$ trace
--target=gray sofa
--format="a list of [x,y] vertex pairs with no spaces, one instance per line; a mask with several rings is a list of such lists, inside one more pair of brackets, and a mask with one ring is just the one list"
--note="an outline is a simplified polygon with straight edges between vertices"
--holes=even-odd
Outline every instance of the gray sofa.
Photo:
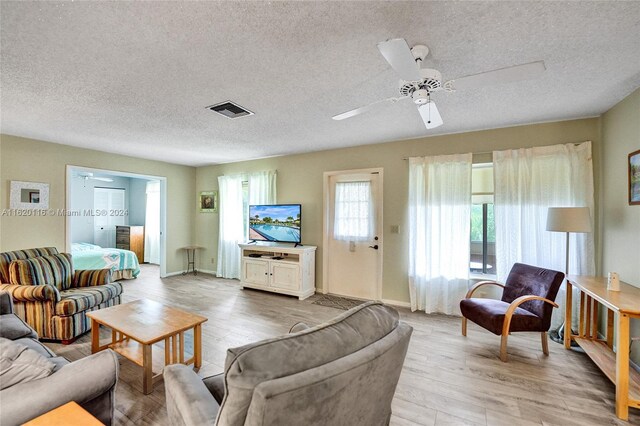
[[[0,292],[0,337],[10,341],[3,341],[0,380],[6,380],[5,385],[9,383],[11,372],[11,360],[5,357],[8,352],[7,347],[20,347],[23,352],[29,356],[28,360],[39,359],[43,365],[53,365],[48,376],[18,383],[12,386],[6,387],[0,391],[0,425],[5,426],[19,425],[68,402],[75,401],[104,424],[110,425],[114,418],[115,387],[117,383],[119,363],[115,353],[109,349],[71,363],[56,354],[39,342],[37,333],[14,313],[11,297],[8,292]],[[18,368],[19,374],[24,375],[24,368]],[[24,346],[34,351],[39,355],[24,349]],[[20,344],[15,346],[12,342]]]
[[202,379],[189,367],[182,365],[165,366],[164,378],[169,419],[172,425],[201,425],[212,424],[229,426],[244,425],[385,425],[390,422],[391,404],[399,378],[412,331],[411,327],[399,321],[398,314],[394,309],[377,302],[369,302],[348,311],[329,322],[310,328],[303,324],[295,325],[287,335],[228,350],[224,373]]

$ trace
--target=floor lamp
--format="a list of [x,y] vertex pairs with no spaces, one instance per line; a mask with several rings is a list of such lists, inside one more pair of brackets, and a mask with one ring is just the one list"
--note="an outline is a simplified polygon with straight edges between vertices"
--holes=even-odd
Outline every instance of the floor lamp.
[[[566,244],[565,275],[569,276],[569,233],[588,233],[592,231],[590,214],[588,207],[550,207],[548,210],[546,230],[553,232],[566,232]],[[552,331],[549,338],[558,343],[563,343],[565,323],[557,330]]]

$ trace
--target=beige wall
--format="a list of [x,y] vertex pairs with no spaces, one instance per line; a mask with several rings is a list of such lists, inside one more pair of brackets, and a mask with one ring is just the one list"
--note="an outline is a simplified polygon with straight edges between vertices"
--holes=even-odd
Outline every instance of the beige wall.
[[[471,152],[479,153],[505,149],[588,141],[593,141],[596,202],[598,207],[599,176],[600,126],[598,118],[593,118],[489,130],[341,149],[198,168],[196,172],[196,191],[218,189],[217,179],[218,175],[272,169],[277,169],[278,203],[299,203],[303,204],[302,223],[303,244],[319,246],[316,261],[316,287],[320,288],[322,284],[322,207],[323,172],[327,171],[379,167],[384,167],[384,222],[383,299],[409,302],[407,275],[408,259],[407,240],[408,166],[403,157]],[[218,231],[218,214],[196,213],[196,243],[205,247],[200,260],[200,269],[216,270],[212,260],[216,258]],[[400,234],[392,234],[389,229],[393,225],[400,225]],[[598,234],[595,241],[598,247]]]
[[[640,287],[640,205],[629,206],[628,201],[628,154],[640,149],[640,88],[602,116],[602,206],[602,267],[603,274],[614,271],[619,273],[621,280]],[[633,344],[633,359],[640,364],[640,342]],[[632,322],[632,336],[640,336],[640,321],[636,320]]]
[[[64,209],[66,205],[65,196],[66,166],[71,165],[167,177],[167,273],[182,271],[186,268],[184,254],[179,248],[192,243],[195,232],[193,218],[196,202],[194,189],[196,168],[136,158],[27,139],[8,135],[0,135],[0,209],[9,209],[10,180],[19,180],[49,183],[50,187],[50,209]],[[65,247],[66,221],[63,216],[25,217],[0,216],[0,251],[43,246],[55,246],[62,251]]]

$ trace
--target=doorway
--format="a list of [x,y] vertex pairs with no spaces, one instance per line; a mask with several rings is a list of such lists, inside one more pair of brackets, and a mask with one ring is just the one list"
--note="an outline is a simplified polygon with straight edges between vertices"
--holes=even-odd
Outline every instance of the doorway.
[[382,299],[383,219],[383,168],[328,172],[324,172],[323,263],[323,292],[343,296],[369,300],[378,300]]
[[[72,252],[72,243],[88,243],[107,248],[117,247],[115,225],[128,225],[134,228],[142,228],[144,252],[136,251],[139,263],[147,262],[159,265],[159,277],[166,277],[166,197],[167,186],[166,177],[156,176],[67,165],[66,176],[66,252]],[[96,212],[114,212],[105,215]]]

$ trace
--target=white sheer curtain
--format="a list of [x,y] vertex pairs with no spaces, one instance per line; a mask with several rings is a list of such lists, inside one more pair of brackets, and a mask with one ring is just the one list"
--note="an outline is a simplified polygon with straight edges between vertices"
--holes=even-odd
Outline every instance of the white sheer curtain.
[[236,175],[232,176],[218,176],[219,194],[219,232],[217,276],[227,278],[240,278],[240,268],[241,254],[238,245],[240,243],[246,241],[245,234],[243,195],[243,183],[247,178],[243,175]]
[[[547,207],[589,207],[593,221],[594,206],[591,143],[586,142],[578,145],[570,144],[494,152],[496,251],[498,281],[504,282],[513,264],[520,262],[565,272],[565,248],[566,234],[546,231]],[[595,274],[595,261],[593,233],[579,234],[574,232],[570,236],[570,258],[569,273],[591,275]],[[553,310],[552,330],[564,322],[564,284],[556,299],[562,308]]]
[[160,264],[160,181],[150,181],[146,183],[146,199],[145,222],[145,238],[144,261],[154,264]]
[[435,312],[460,315],[459,303],[468,289],[468,283],[470,252],[470,226],[472,154],[452,155],[409,159],[409,212],[410,246],[409,284],[412,310],[424,310],[428,313]]
[[[276,171],[266,171],[249,174],[244,174],[218,177],[219,191],[219,222],[218,261],[217,276],[227,278],[240,278],[241,260],[241,252],[238,244],[247,241],[247,234],[248,230],[246,212],[246,204],[272,204],[276,202]],[[243,182],[248,182],[249,190],[248,200],[243,200]]]
[[[252,173],[248,176],[249,190],[249,199],[248,201],[250,205],[267,204],[275,204],[277,199],[276,194],[276,183],[277,173],[274,169],[269,171],[264,171]],[[248,232],[248,228],[245,223],[245,232]]]
[[346,241],[364,241],[373,239],[374,235],[374,204],[373,199],[372,186],[370,181],[363,181],[359,182],[337,182],[335,188],[334,239]]

